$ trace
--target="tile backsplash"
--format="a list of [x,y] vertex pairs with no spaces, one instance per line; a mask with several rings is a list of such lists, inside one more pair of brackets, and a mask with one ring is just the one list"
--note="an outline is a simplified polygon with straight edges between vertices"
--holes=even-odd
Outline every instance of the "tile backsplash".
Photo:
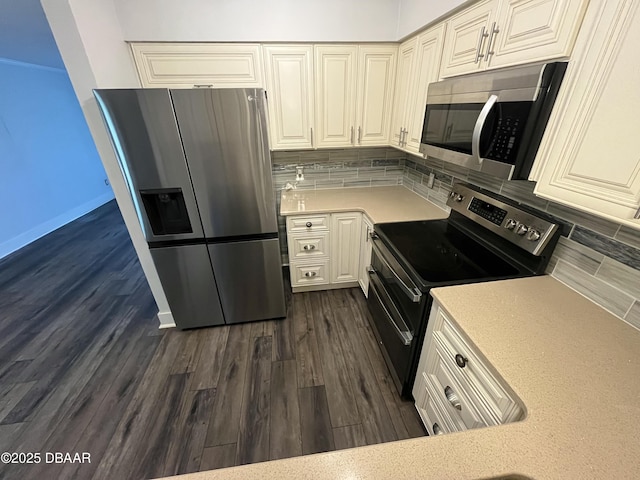
[[[503,181],[487,175],[432,158],[426,159],[403,152],[391,147],[373,148],[272,152],[273,173],[279,207],[279,192],[287,182],[295,184],[295,165],[304,165],[304,181],[298,183],[296,188],[303,189],[338,188],[358,186],[402,185],[447,210],[446,201],[454,181],[459,180],[476,185],[552,215],[564,224],[562,235],[547,269],[549,274],[625,321],[640,329],[640,232],[614,222],[608,221],[538,197],[533,194],[534,183],[526,181]],[[284,218],[279,218],[281,238],[287,239]],[[426,185],[431,172],[436,178],[432,189]],[[286,257],[286,240],[281,243]]]

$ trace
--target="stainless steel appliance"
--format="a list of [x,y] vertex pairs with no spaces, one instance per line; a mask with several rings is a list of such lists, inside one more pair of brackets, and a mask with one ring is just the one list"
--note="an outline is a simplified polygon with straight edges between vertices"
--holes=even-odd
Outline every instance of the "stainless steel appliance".
[[259,89],[107,89],[94,91],[110,134],[145,236],[177,326],[181,329],[284,317],[286,313],[266,120],[265,92]]
[[435,287],[538,275],[543,273],[559,236],[559,226],[543,214],[527,209],[499,196],[462,184],[455,184],[447,203],[453,209],[448,219],[440,220],[376,224],[372,236],[373,251],[370,269],[370,292],[368,301],[373,329],[394,381],[401,395],[410,396],[417,368],[419,352],[424,339],[431,302],[429,290]]
[[430,84],[428,88],[427,101],[420,151],[426,155],[431,156],[505,179],[527,179],[530,171],[567,66],[566,62],[551,63],[516,67],[452,78]]

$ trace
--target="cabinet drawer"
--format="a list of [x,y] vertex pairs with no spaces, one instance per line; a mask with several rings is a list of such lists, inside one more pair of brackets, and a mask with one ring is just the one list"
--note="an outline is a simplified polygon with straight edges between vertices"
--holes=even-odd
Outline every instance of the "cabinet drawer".
[[306,262],[302,264],[294,262],[290,263],[290,270],[292,286],[320,285],[329,283],[329,271],[328,260],[313,262]]
[[287,218],[287,229],[288,233],[305,232],[311,232],[321,230],[328,230],[329,220],[329,215],[315,215],[313,216],[291,216]]
[[430,435],[436,435],[453,432],[459,430],[448,415],[444,412],[444,408],[438,404],[437,399],[432,394],[427,387],[428,380],[424,373],[415,380],[418,385],[418,391],[414,393],[416,402],[416,406],[423,423],[428,431]]
[[289,256],[291,260],[303,260],[303,259],[329,255],[328,254],[328,241],[329,233],[325,231],[326,232],[319,232],[312,235],[289,235],[288,240]]
[[[520,411],[518,406],[487,368],[456,327],[447,317],[442,310],[438,308],[439,327],[435,329],[434,334],[440,355],[464,387],[486,405],[492,416],[500,423],[515,419]],[[456,359],[457,354],[466,360],[464,368],[457,365]]]
[[453,421],[461,430],[477,428],[486,426],[490,423],[485,421],[475,409],[472,405],[473,403],[469,395],[455,378],[446,365],[446,361],[443,357],[443,352],[436,348],[438,354],[434,356],[435,365],[429,366],[428,387],[434,397],[438,398]]

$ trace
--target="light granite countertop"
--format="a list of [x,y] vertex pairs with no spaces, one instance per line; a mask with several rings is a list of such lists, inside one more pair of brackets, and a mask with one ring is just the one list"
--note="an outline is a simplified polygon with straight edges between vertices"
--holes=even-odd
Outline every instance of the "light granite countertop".
[[282,216],[294,215],[356,211],[362,211],[375,223],[438,219],[447,218],[449,213],[403,186],[384,187],[351,188],[316,190],[296,190],[282,191],[280,212]]
[[497,375],[507,383],[526,409],[526,417],[520,422],[434,437],[426,437],[180,476],[182,480],[311,479],[483,479],[515,474],[538,479],[637,479],[640,471],[640,332],[549,276],[530,278],[445,287],[432,290],[434,296],[482,354]]

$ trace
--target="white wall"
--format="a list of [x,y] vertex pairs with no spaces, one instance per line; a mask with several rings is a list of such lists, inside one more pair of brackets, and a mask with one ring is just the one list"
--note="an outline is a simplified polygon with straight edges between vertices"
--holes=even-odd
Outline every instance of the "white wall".
[[132,41],[291,41],[311,42],[332,41],[397,41],[396,23],[399,0],[181,0],[114,0],[122,28],[125,40]]
[[124,41],[112,0],[42,0],[42,4],[78,99],[105,169],[113,188],[117,201],[148,282],[159,309],[158,316],[162,326],[171,326],[173,321],[167,301],[136,216],[135,211],[92,91],[95,88],[134,88],[140,86],[130,53]]
[[64,70],[0,59],[0,206],[0,258],[5,256],[105,203],[113,198],[113,191],[104,183],[107,178],[67,74]]
[[418,30],[427,24],[432,22],[457,7],[465,3],[472,3],[476,0],[399,0],[399,8],[397,24],[396,39],[401,39]]

